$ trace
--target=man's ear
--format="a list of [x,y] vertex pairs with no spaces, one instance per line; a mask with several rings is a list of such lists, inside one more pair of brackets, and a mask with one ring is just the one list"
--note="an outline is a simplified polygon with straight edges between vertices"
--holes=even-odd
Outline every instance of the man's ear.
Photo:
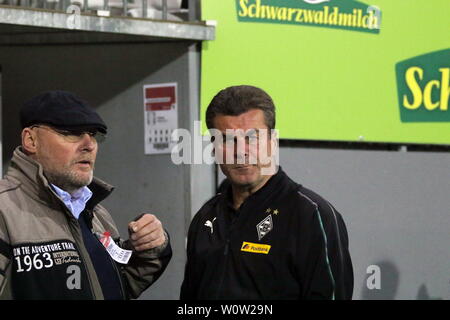
[[25,152],[29,154],[35,154],[37,150],[37,139],[36,132],[31,129],[31,128],[28,127],[23,129],[21,135],[22,143],[22,147]]

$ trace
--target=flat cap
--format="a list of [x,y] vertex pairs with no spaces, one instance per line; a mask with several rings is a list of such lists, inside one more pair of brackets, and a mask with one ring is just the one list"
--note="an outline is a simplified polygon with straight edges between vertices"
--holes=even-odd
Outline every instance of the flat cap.
[[107,134],[107,126],[95,110],[88,105],[89,104],[72,93],[65,91],[56,90],[44,92],[36,96],[25,102],[20,112],[20,120],[22,128],[28,127],[37,124],[46,124],[57,128],[71,130],[86,128],[96,129],[103,134]]

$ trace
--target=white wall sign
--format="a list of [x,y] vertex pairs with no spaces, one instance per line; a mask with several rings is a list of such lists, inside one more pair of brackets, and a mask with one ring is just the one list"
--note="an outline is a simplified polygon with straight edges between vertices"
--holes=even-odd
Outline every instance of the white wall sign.
[[172,131],[178,128],[178,120],[177,111],[178,107],[177,90],[177,83],[160,83],[162,84],[143,85],[144,96],[145,142],[145,154],[161,154],[170,153],[173,146],[175,146],[177,141],[172,141],[171,137]]

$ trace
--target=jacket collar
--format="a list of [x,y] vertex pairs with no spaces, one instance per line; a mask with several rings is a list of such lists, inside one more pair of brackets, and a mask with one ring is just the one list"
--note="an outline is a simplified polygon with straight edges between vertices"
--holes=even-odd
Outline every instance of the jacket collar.
[[[23,152],[21,147],[19,145],[14,151],[10,166],[8,169],[5,177],[10,180],[19,184],[22,190],[33,199],[47,204],[51,206],[59,206],[62,202],[54,191],[44,174],[42,166]],[[93,209],[97,204],[103,200],[113,191],[114,187],[95,177],[88,187],[94,194],[87,204],[87,208]]]

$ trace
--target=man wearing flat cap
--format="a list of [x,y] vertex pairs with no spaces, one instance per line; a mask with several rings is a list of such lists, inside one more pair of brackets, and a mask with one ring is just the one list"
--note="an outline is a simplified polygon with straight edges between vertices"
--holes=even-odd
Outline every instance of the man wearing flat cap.
[[154,282],[164,271],[172,255],[169,239],[160,222],[153,214],[142,214],[129,224],[129,241],[121,239],[114,221],[106,209],[98,204],[112,192],[113,187],[92,176],[99,142],[105,138],[107,127],[100,117],[88,104],[71,93],[63,91],[50,91],[39,95],[26,102],[20,112],[22,144],[15,151],[4,179],[0,181],[0,299],[95,299],[118,300],[136,298]]

